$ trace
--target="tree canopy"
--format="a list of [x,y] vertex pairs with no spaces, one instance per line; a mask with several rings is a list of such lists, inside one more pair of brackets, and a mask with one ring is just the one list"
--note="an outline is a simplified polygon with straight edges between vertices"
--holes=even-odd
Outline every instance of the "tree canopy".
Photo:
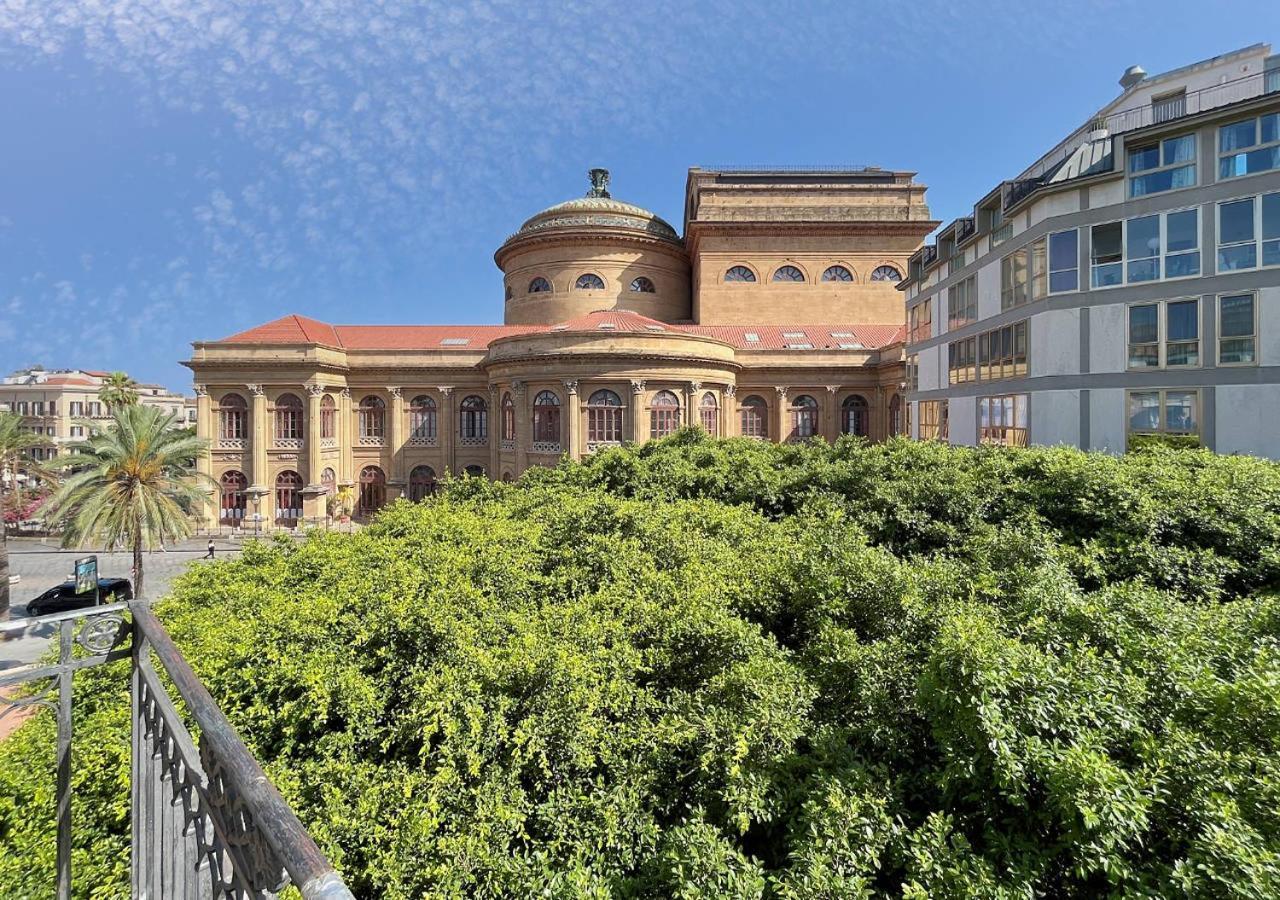
[[[359,897],[756,898],[1118,896],[1275,897],[1280,890],[1280,468],[1259,460],[1163,450],[1115,458],[1062,450],[969,450],[903,441],[786,447],[684,434],[640,448],[620,448],[507,485],[462,478],[422,504],[395,503],[362,533],[250,544],[242,558],[192,569],[159,611],[194,667]],[[77,719],[78,866],[118,889],[127,830],[120,797],[128,764],[128,694],[119,672],[86,671]],[[51,832],[31,810],[49,802],[52,722],[40,716],[0,746],[0,894],[40,893],[40,854]]]

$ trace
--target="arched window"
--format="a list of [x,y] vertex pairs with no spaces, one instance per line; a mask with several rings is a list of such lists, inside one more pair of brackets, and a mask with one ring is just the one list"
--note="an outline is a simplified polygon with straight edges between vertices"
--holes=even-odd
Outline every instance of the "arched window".
[[320,408],[320,435],[322,439],[334,439],[336,435],[336,403],[332,396],[326,393],[321,399]]
[[560,401],[555,393],[545,389],[536,395],[533,407],[533,440],[535,444],[559,445],[561,440],[561,414]]
[[436,474],[430,466],[424,465],[418,465],[411,470],[409,478],[409,499],[413,502],[418,502],[435,493],[437,486]]
[[899,435],[903,433],[902,401],[900,395],[896,394],[891,398],[889,405],[889,430],[891,435]]
[[735,265],[727,270],[724,277],[724,282],[755,282],[756,278],[755,273],[749,268],[743,265]]
[[900,273],[895,267],[888,265],[883,265],[876,268],[871,275],[871,281],[876,282],[898,282],[902,280]]
[[603,290],[605,286],[603,279],[599,276],[593,273],[584,273],[577,278],[574,287],[578,290]]
[[410,406],[410,431],[409,438],[411,442],[422,443],[435,442],[437,435],[437,407],[434,399],[426,395],[418,395],[412,399]]
[[382,443],[385,427],[385,402],[377,396],[368,396],[361,400],[358,411],[359,431],[359,436],[362,442],[371,443]]
[[383,507],[386,501],[386,489],[385,474],[378,466],[368,466],[361,470],[359,481],[359,492],[356,511],[357,517],[366,519],[370,517]]
[[754,395],[745,398],[742,402],[740,408],[740,434],[745,437],[764,439],[768,438],[767,415],[767,405],[761,397]]
[[588,443],[592,445],[618,443],[622,441],[623,419],[622,401],[616,393],[606,389],[595,391],[589,398],[587,403],[588,423]]
[[487,440],[487,405],[484,399],[476,395],[470,395],[463,399],[460,405],[459,426],[459,437],[465,441],[482,442]]
[[707,392],[703,396],[699,406],[700,423],[702,427],[711,436],[718,436],[719,422],[719,411],[717,399],[713,393]]
[[513,297],[513,292],[511,287],[509,284],[505,286],[504,293],[504,299],[509,302]]
[[536,293],[551,292],[551,285],[547,279],[541,276],[537,276],[530,281],[527,293],[531,294]]
[[337,489],[335,470],[326,466],[322,473],[320,482],[327,496],[335,496]]
[[629,288],[630,292],[649,293],[655,293],[656,291],[654,284],[649,278],[640,275],[631,281]]
[[659,438],[674,433],[680,426],[680,406],[679,399],[670,391],[664,390],[657,392],[654,396],[650,406],[651,419],[650,426],[650,437]]
[[287,470],[279,473],[276,479],[276,523],[288,527],[294,527],[302,516],[303,506],[301,491],[303,486],[303,480],[297,472]]
[[502,407],[502,440],[507,441],[514,441],[516,428],[515,419],[515,411],[514,402],[510,393],[508,392],[503,395],[501,403]]
[[294,440],[301,440],[303,436],[303,403],[295,394],[286,393],[281,395],[276,399],[274,411],[275,436],[276,442]]
[[818,403],[814,398],[808,395],[801,395],[796,397],[792,405],[792,425],[791,440],[803,440],[816,436],[818,429]]
[[245,400],[239,394],[228,394],[223,397],[219,404],[219,439],[224,440],[244,440],[246,428],[245,429],[247,405]]
[[247,492],[248,482],[246,476],[238,471],[231,470],[223,473],[220,479],[220,522],[227,525],[240,526],[245,516],[247,505]]
[[513,479],[510,471],[505,471],[502,476],[502,481],[505,483],[512,483]]
[[479,465],[472,464],[465,467],[464,474],[468,477],[484,477],[485,473],[484,468]]
[[804,275],[799,268],[791,265],[785,265],[778,268],[774,273],[772,281],[777,282],[786,282],[801,283],[806,280]]
[[840,265],[834,265],[829,267],[822,273],[822,282],[853,282],[855,279],[852,272],[844,266]]
[[851,395],[843,401],[841,411],[841,430],[843,434],[867,437],[869,431],[869,410],[867,401],[859,395]]

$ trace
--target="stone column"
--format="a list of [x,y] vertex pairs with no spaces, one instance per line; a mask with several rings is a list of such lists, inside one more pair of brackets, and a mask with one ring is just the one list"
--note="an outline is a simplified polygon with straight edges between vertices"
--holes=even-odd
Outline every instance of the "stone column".
[[303,490],[304,519],[315,520],[323,518],[326,514],[325,506],[326,500],[324,489],[321,483],[321,402],[324,392],[324,385],[310,384],[305,387],[308,395],[306,421],[306,437],[307,483]]
[[261,384],[246,385],[251,395],[251,452],[252,464],[248,494],[254,513],[261,516],[260,528],[267,531],[272,521],[271,485],[268,467],[267,445],[271,439],[265,390]]
[[730,384],[724,387],[722,398],[721,423],[721,436],[726,437],[737,436],[740,418],[737,414],[736,401],[736,385]]
[[880,441],[886,440],[888,436],[888,412],[884,385],[876,385],[873,410],[869,410],[868,435],[871,440]]
[[568,396],[568,452],[571,459],[576,460],[581,458],[583,447],[581,413],[581,400],[578,390],[578,380],[567,380],[563,382]]
[[505,411],[501,403],[502,393],[497,385],[490,385],[489,390],[491,412],[489,422],[488,436],[490,453],[489,477],[493,482],[501,479],[501,445],[503,434]]
[[456,443],[454,432],[454,420],[451,396],[454,386],[437,386],[437,390],[440,394],[440,400],[438,410],[438,440],[445,472],[453,473],[456,463],[454,451]]
[[639,444],[648,439],[649,434],[648,423],[645,417],[645,406],[644,401],[646,386],[645,380],[632,380],[630,383],[632,394],[630,405],[628,412],[631,420],[630,431],[632,442]]
[[194,388],[196,396],[197,415],[196,428],[198,437],[208,442],[208,447],[199,453],[196,460],[196,467],[200,483],[199,489],[208,499],[202,503],[197,515],[198,522],[209,527],[216,523],[216,505],[217,489],[211,480],[212,476],[212,459],[211,448],[216,446],[217,435],[212,418],[211,402],[205,385],[196,384]]
[[685,385],[686,397],[684,423],[687,427],[700,424],[699,397],[701,382],[691,381]]
[[839,420],[838,394],[840,389],[840,385],[826,385],[827,402],[823,412],[823,426],[822,433],[828,442],[833,443],[838,439],[840,433]]
[[532,430],[531,409],[529,405],[529,392],[524,381],[514,381],[511,386],[515,408],[515,435],[516,447],[513,477],[518,478],[528,466],[528,453],[533,440]]
[[403,471],[404,417],[404,407],[401,387],[388,385],[387,390],[390,396],[388,429],[386,434],[388,457],[388,501],[398,498],[404,493],[405,483],[405,475]]
[[788,420],[788,387],[776,386],[777,399],[773,424],[774,440],[779,443],[785,443],[789,435]]

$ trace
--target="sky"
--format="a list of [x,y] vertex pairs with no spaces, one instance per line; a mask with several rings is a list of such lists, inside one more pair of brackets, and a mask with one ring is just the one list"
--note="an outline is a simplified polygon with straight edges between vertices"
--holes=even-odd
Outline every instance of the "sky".
[[1115,96],[1123,68],[1136,62],[1153,74],[1258,42],[1280,42],[1280,3],[1180,2],[879,2],[795,3],[784,0],[642,0],[638,2],[414,2],[406,0],[0,0],[0,371],[30,365],[126,370],[136,378],[189,391],[191,341],[217,339],[291,312],[337,323],[500,323],[503,285],[491,254],[526,218],[549,205],[585,193],[590,166],[610,168],[613,196],[651,209],[680,228],[686,171],[693,165],[872,165],[918,172],[935,218],[950,222],[1002,179],[1014,176]]

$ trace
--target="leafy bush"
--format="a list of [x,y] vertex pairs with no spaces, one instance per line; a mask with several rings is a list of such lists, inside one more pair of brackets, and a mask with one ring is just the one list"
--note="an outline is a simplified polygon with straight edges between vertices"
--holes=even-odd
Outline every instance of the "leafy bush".
[[[241,559],[192,569],[159,611],[205,683],[360,897],[770,897],[1276,896],[1280,890],[1280,603],[1276,591],[1280,470],[1263,461],[1154,450],[1115,459],[1062,450],[967,450],[904,442],[781,447],[741,440],[712,442],[684,432],[666,441],[608,452],[504,486],[465,478],[425,504],[395,503],[365,532],[249,545]],[[100,896],[126,896],[127,699],[121,678],[98,670],[81,676],[77,750],[84,793],[77,796],[78,874]],[[51,723],[41,717],[0,746],[0,889],[5,897],[47,894],[51,869],[49,820],[31,813],[49,804]]]

